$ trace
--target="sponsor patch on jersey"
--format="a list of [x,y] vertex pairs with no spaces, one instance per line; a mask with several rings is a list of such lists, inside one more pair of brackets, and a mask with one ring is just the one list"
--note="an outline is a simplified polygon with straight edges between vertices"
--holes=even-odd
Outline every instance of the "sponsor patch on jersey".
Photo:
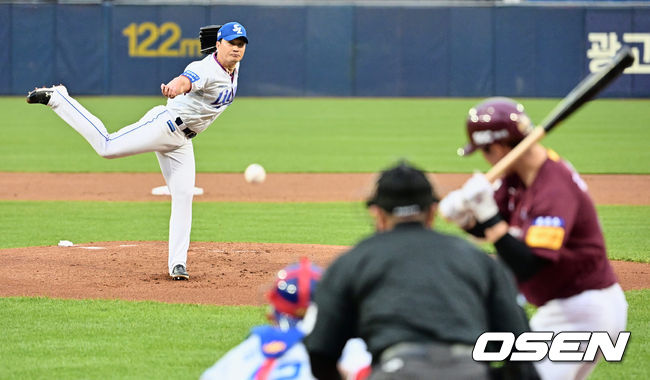
[[199,75],[190,70],[186,70],[186,71],[181,74],[181,75],[186,76],[189,80],[190,78],[190,82],[193,83],[199,80],[200,79]]
[[287,346],[285,342],[278,340],[274,340],[276,341],[271,341],[263,345],[262,349],[265,354],[269,355],[273,355],[281,352],[285,350]]
[[565,233],[565,223],[563,219],[559,217],[545,216],[538,216],[533,222],[526,232],[525,242],[529,247],[538,248],[544,248],[554,250],[558,250],[562,245]]

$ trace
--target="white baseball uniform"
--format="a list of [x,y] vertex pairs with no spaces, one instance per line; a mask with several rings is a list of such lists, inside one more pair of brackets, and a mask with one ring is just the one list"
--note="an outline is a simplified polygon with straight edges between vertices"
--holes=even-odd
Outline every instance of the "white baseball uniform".
[[171,194],[172,204],[169,232],[169,250],[168,263],[170,275],[174,266],[178,264],[186,265],[191,227],[193,191],[195,183],[195,162],[191,137],[207,128],[232,102],[236,93],[239,68],[238,62],[232,76],[218,63],[215,52],[199,61],[191,62],[182,74],[191,81],[191,90],[186,94],[168,100],[166,106],[157,106],[148,111],[140,120],[113,133],[109,133],[103,123],[69,95],[66,88],[62,85],[55,87],[48,104],[59,116],[85,138],[100,156],[107,158],[115,158],[155,151],[164,177]]
[[[304,335],[297,327],[284,331],[274,326],[266,325],[253,328],[249,337],[227,353],[211,367],[202,374],[201,380],[215,380],[219,379],[240,380],[314,380],[311,370],[309,356],[301,341]],[[355,379],[356,374],[370,365],[371,357],[367,350],[364,342],[359,338],[348,341],[338,365],[349,375],[347,379]]]

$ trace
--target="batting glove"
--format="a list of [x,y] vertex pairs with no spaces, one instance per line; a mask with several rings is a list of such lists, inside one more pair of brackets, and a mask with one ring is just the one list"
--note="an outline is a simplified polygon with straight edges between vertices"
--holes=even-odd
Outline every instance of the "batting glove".
[[461,190],[467,205],[475,217],[477,221],[484,229],[498,223],[501,219],[498,207],[494,199],[494,190],[492,185],[482,173],[475,173],[463,186]]
[[472,211],[468,208],[465,200],[463,196],[462,190],[456,190],[451,192],[440,201],[438,208],[441,214],[445,219],[454,223],[465,230],[472,222],[474,217]]

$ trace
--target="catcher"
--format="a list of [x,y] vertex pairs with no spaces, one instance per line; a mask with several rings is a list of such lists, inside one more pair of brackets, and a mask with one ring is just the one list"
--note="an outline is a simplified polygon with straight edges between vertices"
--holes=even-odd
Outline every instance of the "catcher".
[[[267,294],[270,307],[269,319],[274,324],[254,327],[247,339],[231,350],[201,376],[201,380],[224,379],[234,380],[243,379],[267,380],[280,379],[313,380],[308,355],[301,341],[304,335],[302,321],[305,311],[312,301],[313,295],[322,273],[322,269],[303,258],[299,263],[288,266],[278,272],[274,285]],[[365,348],[365,344],[359,339],[353,339],[348,342],[338,364],[339,371],[348,380],[362,380],[368,375],[371,358]]]

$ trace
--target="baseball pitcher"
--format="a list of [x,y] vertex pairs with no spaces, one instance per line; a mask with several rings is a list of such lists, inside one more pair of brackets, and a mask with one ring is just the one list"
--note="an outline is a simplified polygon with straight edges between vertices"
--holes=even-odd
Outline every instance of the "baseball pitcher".
[[140,120],[113,133],[109,133],[103,123],[69,95],[65,85],[34,89],[27,96],[26,102],[47,105],[88,141],[95,151],[103,158],[116,158],[148,152],[155,152],[163,175],[171,194],[172,201],[169,231],[168,269],[171,277],[176,280],[190,279],[187,270],[187,255],[190,239],[193,193],[195,182],[195,162],[192,139],[204,130],[233,102],[237,89],[240,62],[244,55],[248,41],[246,29],[239,22],[229,22],[221,27],[215,26],[201,29],[202,48],[210,38],[216,42],[202,50],[206,52],[217,51],[200,60],[190,63],[180,75],[166,84],[161,84],[161,94],[168,98],[166,105],[157,106],[148,111]]

